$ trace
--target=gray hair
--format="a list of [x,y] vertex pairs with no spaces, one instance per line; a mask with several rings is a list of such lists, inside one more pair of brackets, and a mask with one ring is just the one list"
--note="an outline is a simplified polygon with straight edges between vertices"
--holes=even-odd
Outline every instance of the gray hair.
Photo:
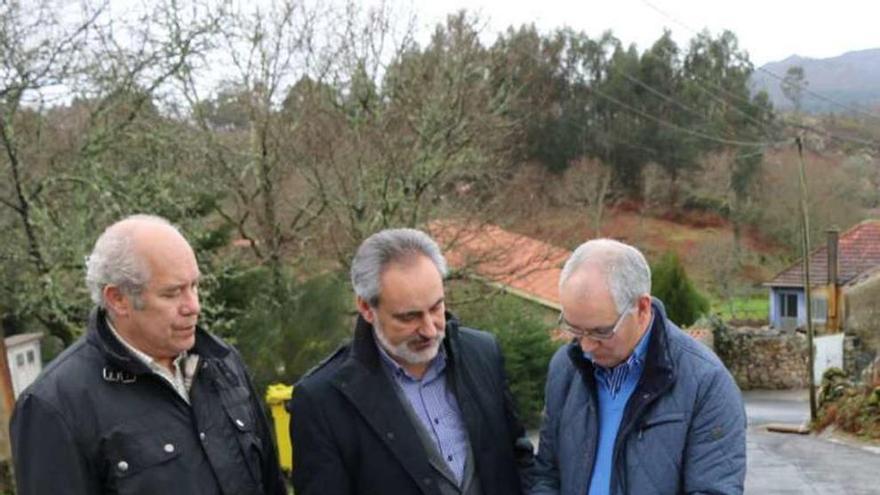
[[433,262],[442,277],[447,275],[447,265],[439,247],[435,241],[425,233],[415,229],[403,228],[401,229],[386,229],[372,235],[361,244],[352,262],[350,272],[352,285],[357,296],[367,301],[370,306],[377,308],[381,291],[380,282],[381,275],[389,263],[407,261],[418,255],[426,256]]
[[121,291],[132,297],[135,308],[143,306],[140,296],[150,277],[149,269],[143,258],[136,253],[133,240],[136,226],[144,223],[168,226],[177,230],[167,219],[153,215],[137,214],[125,218],[107,227],[97,240],[91,253],[86,258],[86,282],[92,301],[100,307],[107,308],[103,292],[105,287],[111,285],[119,287]]
[[603,275],[616,307],[618,314],[622,312],[640,296],[644,294],[650,294],[651,288],[651,270],[643,254],[635,247],[610,239],[594,239],[581,244],[567,260],[561,272],[559,284],[560,289],[573,273],[583,266],[587,266],[598,269]]

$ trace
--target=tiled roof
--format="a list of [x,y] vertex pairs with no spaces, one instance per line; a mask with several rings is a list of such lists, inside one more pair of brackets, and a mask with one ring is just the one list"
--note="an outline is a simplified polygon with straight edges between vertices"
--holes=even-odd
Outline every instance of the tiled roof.
[[507,231],[495,225],[465,226],[452,221],[433,222],[428,229],[443,247],[445,255],[451,267],[465,270],[489,282],[500,285],[511,292],[530,298],[549,307],[559,309],[558,284],[561,268],[571,252],[536,239]]
[[[838,251],[838,280],[841,285],[848,283],[864,272],[880,267],[880,220],[867,220],[862,222],[840,235]],[[810,271],[811,285],[821,285],[827,283],[827,244],[823,237],[822,246],[812,251],[810,257]],[[803,263],[799,260],[764,285],[778,287],[803,287]]]

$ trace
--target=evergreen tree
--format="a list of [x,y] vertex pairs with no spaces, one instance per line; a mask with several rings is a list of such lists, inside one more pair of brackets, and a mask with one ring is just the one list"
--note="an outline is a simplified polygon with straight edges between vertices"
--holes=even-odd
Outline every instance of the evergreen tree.
[[687,276],[684,268],[676,254],[668,251],[652,269],[652,294],[664,302],[668,316],[671,320],[684,327],[689,326],[698,319],[700,315],[706,313],[709,309],[709,302],[693,285]]

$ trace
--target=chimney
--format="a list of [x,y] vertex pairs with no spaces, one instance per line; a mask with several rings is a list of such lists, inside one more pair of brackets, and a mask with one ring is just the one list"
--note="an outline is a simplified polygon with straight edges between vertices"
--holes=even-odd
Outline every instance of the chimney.
[[836,286],[838,282],[838,271],[839,267],[838,256],[838,241],[839,231],[836,229],[830,229],[826,231],[827,233],[827,261],[828,265],[827,274],[827,284]]
[[841,318],[839,314],[839,292],[838,288],[839,258],[839,230],[830,228],[827,232],[827,292],[827,303],[826,330],[829,332],[836,332],[840,330],[841,322]]

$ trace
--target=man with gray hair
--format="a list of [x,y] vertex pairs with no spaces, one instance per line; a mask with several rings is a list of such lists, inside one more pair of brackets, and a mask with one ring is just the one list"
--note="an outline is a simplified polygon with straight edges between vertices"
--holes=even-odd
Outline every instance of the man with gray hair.
[[358,494],[431,495],[517,495],[527,488],[532,464],[532,446],[518,420],[508,388],[500,349],[493,335],[464,327],[446,311],[443,281],[447,265],[436,243],[424,233],[414,229],[389,229],[374,234],[361,244],[350,267],[358,314],[353,339],[308,374],[296,385],[289,407],[291,414],[290,430],[294,462],[292,477],[296,495],[354,495]]
[[173,495],[212,494],[283,495],[286,491],[265,414],[236,350],[197,326],[200,309],[198,293],[199,268],[190,245],[175,227],[160,217],[136,214],[112,225],[99,237],[86,263],[86,281],[96,307],[90,315],[86,334],[57,357],[19,398],[10,424],[17,486],[19,495],[73,494],[78,495],[113,494]]
[[668,320],[661,302],[651,297],[651,271],[643,255],[634,247],[607,238],[582,243],[566,262],[560,276],[559,291],[562,309],[558,327],[572,338],[571,343],[560,348],[551,361],[546,385],[544,414],[537,459],[536,480],[531,495],[674,494],[695,493],[742,494],[746,467],[746,418],[740,392],[730,374],[715,355]]

